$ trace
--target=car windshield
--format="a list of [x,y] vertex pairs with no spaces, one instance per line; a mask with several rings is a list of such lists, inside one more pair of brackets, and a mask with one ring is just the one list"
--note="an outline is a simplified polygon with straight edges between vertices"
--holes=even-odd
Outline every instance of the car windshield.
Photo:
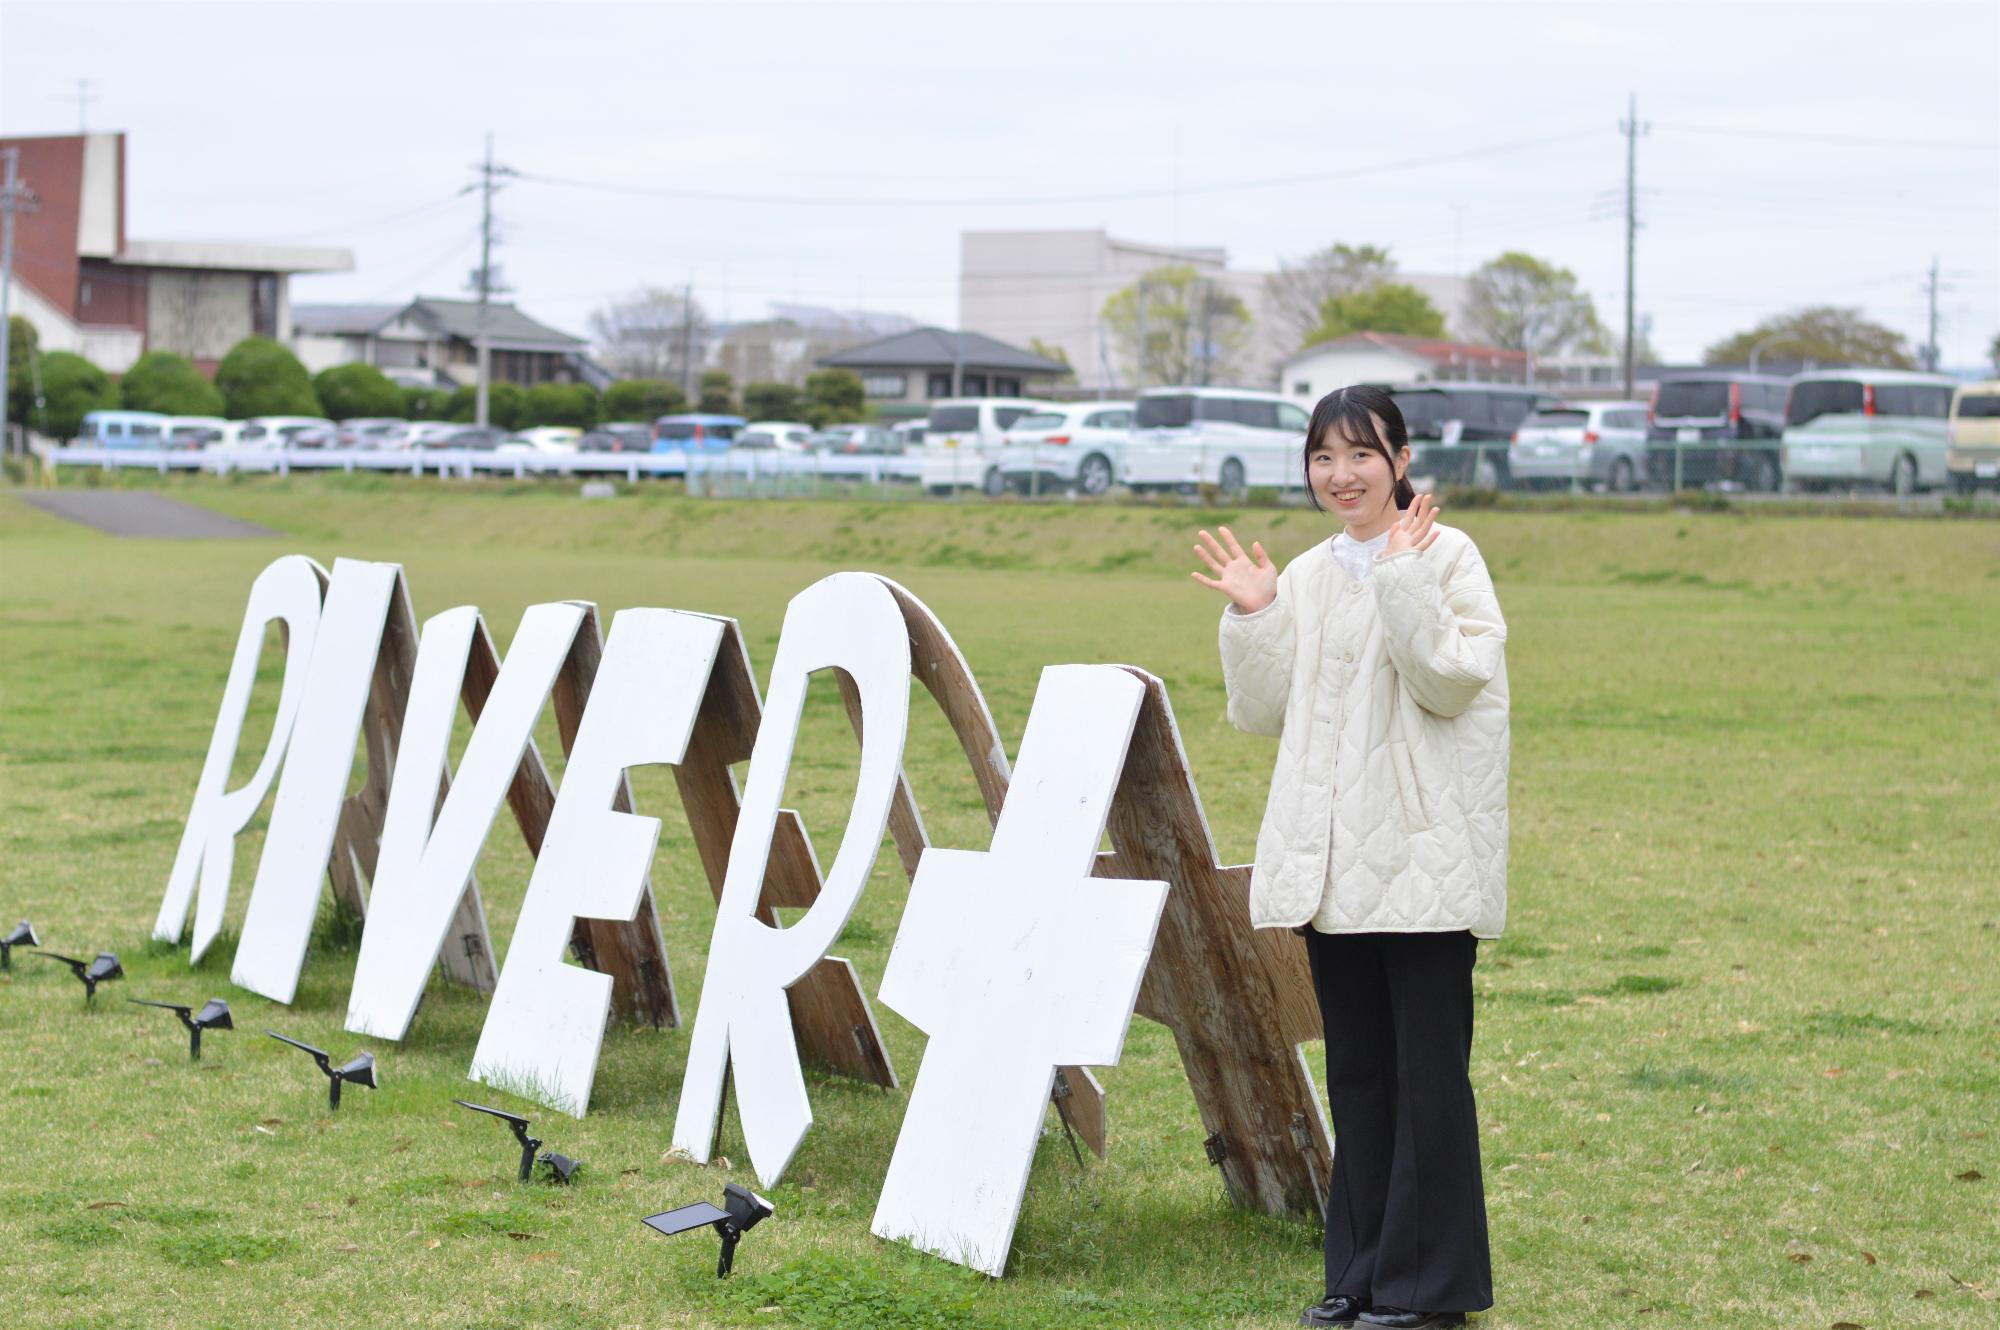
[[971,405],[935,408],[930,417],[930,432],[973,430],[978,428],[978,408]]
[[1861,383],[1849,380],[1807,380],[1793,385],[1786,423],[1794,426],[1807,424],[1823,415],[1834,414],[1858,414],[1864,409],[1864,389]]
[[1656,418],[1718,418],[1727,416],[1729,409],[1729,383],[1725,380],[1677,380],[1661,384],[1654,412]]
[[1531,415],[1524,423],[1524,427],[1533,428],[1578,428],[1588,424],[1588,412],[1583,410],[1540,411]]
[[773,448],[776,444],[776,437],[768,431],[747,431],[739,437],[738,442],[740,446],[751,449],[762,448]]
[[1960,419],[1987,419],[2000,418],[2000,395],[1981,394],[1977,395],[1968,394],[1962,397],[1958,403],[1957,412]]
[[169,432],[169,439],[175,443],[198,443],[221,437],[219,431],[203,426],[176,426]]
[[1028,415],[1017,421],[1015,428],[1026,430],[1054,429],[1061,426],[1066,418],[1060,412],[1047,412]]
[[1446,395],[1433,391],[1418,391],[1392,394],[1392,398],[1403,415],[1408,434],[1413,437],[1434,433],[1441,422],[1450,416]]
[[1152,395],[1140,397],[1136,407],[1135,423],[1138,428],[1179,428],[1191,425],[1195,417],[1195,397],[1187,394],[1171,395]]
[[697,426],[690,422],[674,422],[660,425],[659,437],[663,439],[692,439],[696,437]]

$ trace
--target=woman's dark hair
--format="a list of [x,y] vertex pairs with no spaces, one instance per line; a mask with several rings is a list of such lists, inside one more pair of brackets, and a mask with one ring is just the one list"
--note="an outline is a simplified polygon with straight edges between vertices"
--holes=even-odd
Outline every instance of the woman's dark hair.
[[[1379,388],[1360,385],[1337,389],[1321,399],[1315,407],[1306,434],[1302,462],[1309,501],[1316,511],[1325,511],[1310,481],[1310,458],[1315,451],[1325,446],[1329,432],[1337,428],[1343,440],[1374,449],[1382,454],[1393,470],[1399,453],[1408,445],[1408,433],[1404,418],[1390,393]],[[1399,509],[1410,507],[1416,497],[1415,491],[1406,475],[1396,482],[1394,501]],[[1383,430],[1378,434],[1375,422],[1379,418]]]

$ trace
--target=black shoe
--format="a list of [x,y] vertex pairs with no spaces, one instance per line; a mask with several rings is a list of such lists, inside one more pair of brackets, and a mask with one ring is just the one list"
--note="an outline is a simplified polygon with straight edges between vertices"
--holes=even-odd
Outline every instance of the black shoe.
[[1357,1324],[1369,1326],[1394,1327],[1398,1330],[1437,1330],[1444,1327],[1462,1327],[1467,1323],[1464,1312],[1424,1312],[1385,1307],[1377,1307],[1359,1315]]
[[1306,1326],[1352,1325],[1368,1305],[1364,1299],[1350,1295],[1333,1295],[1308,1307],[1302,1312],[1299,1325]]

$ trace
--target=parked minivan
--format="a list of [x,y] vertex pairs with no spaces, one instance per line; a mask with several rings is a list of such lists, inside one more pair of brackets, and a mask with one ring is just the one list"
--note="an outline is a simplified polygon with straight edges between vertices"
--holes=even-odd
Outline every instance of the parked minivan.
[[1467,484],[1504,489],[1512,484],[1508,453],[1514,433],[1533,412],[1561,410],[1563,404],[1555,397],[1527,385],[1473,382],[1423,382],[1389,386],[1388,390],[1403,415],[1413,455],[1409,475],[1413,480],[1429,476],[1437,484]]
[[1134,490],[1212,484],[1229,496],[1239,495],[1251,487],[1304,488],[1303,451],[1309,416],[1303,408],[1275,393],[1249,389],[1187,386],[1171,386],[1144,390],[1136,397],[1130,442],[1126,450],[1121,479]]
[[1716,481],[1731,481],[1750,491],[1775,492],[1782,486],[1780,439],[1784,430],[1787,379],[1718,369],[1663,377],[1653,391],[1649,422],[1648,468],[1652,481],[1669,490],[1703,486]]
[[950,493],[960,488],[987,486],[987,472],[995,466],[1005,431],[1026,415],[1058,407],[1054,402],[1026,397],[942,398],[931,405],[927,429],[918,452],[920,459],[920,483],[931,493]]
[[80,424],[76,442],[80,446],[112,449],[157,448],[165,446],[163,432],[168,417],[161,413],[124,410],[99,410],[86,413]]
[[199,450],[222,442],[228,433],[231,422],[221,417],[199,416],[169,416],[162,423],[163,446],[176,450]]
[[729,448],[747,422],[741,416],[703,413],[689,413],[661,416],[654,422],[652,451],[658,453],[678,450],[691,451],[721,451]]
[[251,449],[263,449],[284,448],[292,446],[297,436],[308,431],[323,429],[330,431],[335,428],[332,421],[322,418],[298,416],[261,416],[246,421],[237,441],[240,446]]
[[1507,456],[1511,479],[1527,488],[1585,486],[1614,493],[1638,490],[1645,475],[1647,440],[1647,405],[1642,402],[1579,402],[1531,414],[1514,434]]
[[1967,493],[1986,485],[2000,486],[2000,379],[1961,385],[1954,393],[1947,428],[1947,469],[1954,492]]
[[1803,373],[1792,380],[1782,441],[1786,482],[1800,489],[1878,483],[1902,495],[1946,483],[1947,424],[1955,382],[1946,376],[1897,370],[1847,369]]

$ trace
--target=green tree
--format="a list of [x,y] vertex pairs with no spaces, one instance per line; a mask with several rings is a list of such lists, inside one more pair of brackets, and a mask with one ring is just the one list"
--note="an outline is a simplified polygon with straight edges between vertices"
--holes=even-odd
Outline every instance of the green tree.
[[1323,306],[1330,297],[1345,296],[1390,281],[1397,274],[1397,265],[1388,249],[1368,244],[1352,245],[1338,242],[1295,261],[1280,260],[1278,271],[1266,278],[1266,288],[1278,325],[1300,345],[1311,344],[1310,331],[1321,323]]
[[752,382],[744,385],[741,396],[744,416],[753,420],[798,420],[803,409],[800,390],[793,385],[775,382]]
[[1409,284],[1385,282],[1347,294],[1330,296],[1322,303],[1320,323],[1308,333],[1302,346],[1335,339],[1357,332],[1376,332],[1441,339],[1447,334],[1443,317],[1422,292]]
[[[1250,314],[1244,302],[1189,265],[1158,268],[1106,300],[1101,316],[1128,375],[1147,384],[1200,384],[1233,378],[1249,338]],[[1144,346],[1139,334],[1144,323]]]
[[118,387],[100,367],[80,356],[67,352],[55,351],[39,357],[43,404],[31,419],[32,427],[44,435],[64,442],[77,436],[83,416],[90,411],[114,409],[121,403]]
[[1859,308],[1811,307],[1775,316],[1706,348],[1703,362],[1710,365],[1747,365],[1752,350],[1757,349],[1760,360],[1775,359],[1822,365],[1914,369],[1917,363],[1904,335],[1864,318]]
[[400,390],[401,405],[399,414],[408,421],[449,419],[448,411],[453,395],[451,391],[437,387],[405,387]]
[[222,414],[224,405],[223,396],[186,357],[167,351],[153,351],[143,354],[119,380],[121,403],[129,409],[151,411],[172,415],[215,416]]
[[533,386],[526,394],[523,427],[542,426],[569,426],[587,429],[597,422],[599,402],[596,392],[585,383],[545,383]]
[[1589,296],[1581,290],[1573,272],[1531,255],[1512,250],[1481,266],[1469,280],[1467,294],[1467,332],[1478,340],[1505,349],[1525,351],[1537,357],[1551,357],[1600,336],[1600,324]]
[[724,370],[708,370],[701,375],[697,412],[716,414],[735,414],[733,378]]
[[378,369],[370,364],[356,362],[329,367],[314,377],[313,385],[326,415],[336,421],[361,417],[394,417],[402,415],[404,410],[403,390]]
[[864,388],[861,378],[851,371],[835,368],[815,372],[807,376],[805,383],[804,418],[816,428],[831,424],[856,422],[866,418],[866,408]]
[[663,415],[683,413],[687,410],[687,396],[677,384],[661,379],[627,379],[615,382],[605,391],[601,405],[601,418],[607,421],[638,421],[649,422]]
[[[509,431],[526,427],[526,389],[509,381],[490,382],[488,396],[488,423],[494,427]],[[470,423],[476,419],[477,386],[467,385],[454,390],[446,406],[444,419],[457,422]]]
[[321,416],[321,407],[305,367],[290,350],[266,337],[250,336],[233,346],[218,366],[215,383],[224,398],[224,414],[237,419],[270,415]]
[[1064,369],[1053,376],[1056,381],[1075,378],[1074,368],[1066,351],[1062,347],[1046,343],[1039,338],[1030,338],[1029,349],[1035,354],[1062,364]]
[[9,315],[9,337],[6,373],[6,389],[8,396],[7,419],[11,425],[26,422],[33,403],[34,361],[39,351],[39,335],[34,326],[23,315]]

